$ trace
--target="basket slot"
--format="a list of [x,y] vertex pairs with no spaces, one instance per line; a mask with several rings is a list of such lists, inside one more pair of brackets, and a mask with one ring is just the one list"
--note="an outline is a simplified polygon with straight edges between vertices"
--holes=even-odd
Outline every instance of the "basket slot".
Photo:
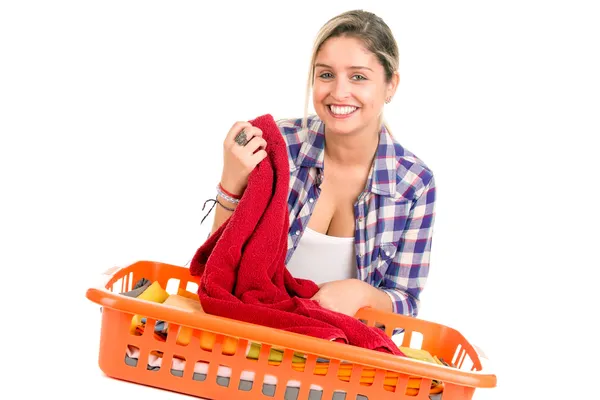
[[128,282],[125,290],[128,291],[132,290],[134,285],[137,282],[135,281],[134,280],[134,274],[135,273],[131,272],[127,275],[128,279]]
[[412,335],[410,343],[410,347],[414,349],[422,349],[423,342],[424,336],[421,332],[413,331],[412,330]]
[[140,351],[140,356],[138,359],[138,368],[146,369],[153,372],[159,372],[162,367],[162,363],[165,359],[164,354],[161,360],[160,358],[160,364],[158,361],[160,357],[156,353],[161,351],[155,348],[151,348],[151,350],[145,355],[143,351]]
[[[280,390],[283,385],[279,381],[276,387],[272,385],[267,384],[264,380],[261,386],[261,391],[263,395],[268,397],[272,397],[274,398],[276,394],[276,392],[278,392],[277,394],[278,398],[285,398],[281,394],[281,390]],[[285,394],[285,390],[284,388],[284,392]]]
[[252,390],[254,386],[254,381],[240,380],[238,386],[238,390],[248,392]]
[[[207,377],[207,373],[196,373],[195,370],[196,365],[193,366],[194,372],[192,376],[193,381],[203,382],[205,381]],[[197,359],[196,364],[201,364],[205,365],[205,366],[209,364],[209,361],[202,359]]]
[[215,343],[217,339],[217,335],[214,333],[206,331],[199,331],[200,341],[200,348],[201,352],[206,353],[212,353],[213,351],[214,343]]
[[193,365],[190,369],[190,363],[187,363],[185,357],[181,355],[173,354],[171,361],[170,374],[176,377],[183,378],[189,378],[190,374],[190,370],[193,370]]
[[171,294],[169,295],[176,294],[178,290],[180,286],[180,280],[175,278],[170,278],[167,282],[165,289],[167,293]]
[[221,354],[228,357],[232,357],[236,355],[236,354],[240,354],[245,355],[245,346],[242,350],[239,346],[239,339],[229,336],[223,336],[222,346],[221,350]]
[[455,353],[452,359],[452,363],[455,367],[460,368],[460,364],[459,363],[464,353],[464,349],[463,349],[461,344],[458,344],[457,349],[456,347]]
[[[217,385],[225,387],[229,387],[230,384],[235,384],[231,381],[234,375],[232,370],[230,377],[224,376],[218,376],[221,374],[219,374],[215,377]],[[227,365],[222,364],[218,364],[218,370],[221,369],[227,369],[231,370],[231,367]],[[209,370],[210,372],[210,368],[209,366]],[[238,380],[239,382],[239,378],[238,376]]]
[[190,292],[193,293],[198,293],[199,287],[198,283],[191,281],[189,281],[185,283],[185,289]]
[[[139,347],[132,344],[128,344],[125,348],[124,355],[125,353],[124,360],[125,364],[130,367],[137,367],[138,365],[140,351]],[[129,357],[132,356],[136,356],[134,355],[138,355],[138,357]]]
[[462,358],[458,366],[458,368],[462,369],[463,370],[467,370],[471,371],[475,370],[475,366],[473,361],[469,355],[466,350],[463,350]]

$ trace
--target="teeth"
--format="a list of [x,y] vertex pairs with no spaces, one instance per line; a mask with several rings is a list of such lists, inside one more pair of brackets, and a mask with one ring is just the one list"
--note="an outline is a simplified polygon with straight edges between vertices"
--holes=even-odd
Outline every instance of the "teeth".
[[346,106],[340,107],[332,105],[329,106],[332,112],[337,115],[345,115],[351,113],[357,109],[357,107]]

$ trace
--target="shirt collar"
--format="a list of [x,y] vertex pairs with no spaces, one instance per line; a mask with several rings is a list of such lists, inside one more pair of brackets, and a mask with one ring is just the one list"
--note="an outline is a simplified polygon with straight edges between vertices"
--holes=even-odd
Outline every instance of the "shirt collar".
[[[379,142],[370,172],[366,182],[365,190],[375,194],[393,197],[396,197],[397,171],[398,162],[394,140],[383,124],[379,133]],[[296,167],[312,167],[323,169],[324,164],[325,128],[325,124],[317,117],[308,120],[306,135],[295,162]]]

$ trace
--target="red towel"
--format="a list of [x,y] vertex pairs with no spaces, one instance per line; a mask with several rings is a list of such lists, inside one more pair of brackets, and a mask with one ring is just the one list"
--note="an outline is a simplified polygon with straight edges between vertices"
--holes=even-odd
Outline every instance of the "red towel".
[[320,289],[313,281],[293,278],[285,266],[288,238],[288,206],[289,164],[286,145],[280,132],[271,115],[267,114],[257,118],[249,123],[260,128],[267,143],[267,156],[250,174],[245,192],[237,207],[236,212],[198,249],[191,262],[190,271],[193,276],[202,275],[198,293],[203,308],[207,313],[320,338],[399,355],[403,355],[394,343],[380,329],[369,327],[352,317],[325,309],[315,301],[309,299]]

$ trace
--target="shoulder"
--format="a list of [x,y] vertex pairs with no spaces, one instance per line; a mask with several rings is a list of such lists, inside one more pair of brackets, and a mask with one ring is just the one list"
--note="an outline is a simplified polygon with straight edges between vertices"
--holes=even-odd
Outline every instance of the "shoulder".
[[303,118],[283,118],[275,120],[277,125],[288,146],[296,144],[301,141],[302,126]]
[[303,117],[293,118],[285,118],[277,119],[276,123],[280,131],[288,149],[288,155],[293,165],[297,158],[303,143],[306,142],[308,130],[316,120],[317,117],[313,116],[308,116],[306,124],[307,128],[303,128]]
[[397,140],[393,139],[393,144],[396,157],[396,197],[403,197],[413,200],[421,196],[425,190],[435,189],[434,171],[427,165],[425,161],[414,153],[403,146]]

